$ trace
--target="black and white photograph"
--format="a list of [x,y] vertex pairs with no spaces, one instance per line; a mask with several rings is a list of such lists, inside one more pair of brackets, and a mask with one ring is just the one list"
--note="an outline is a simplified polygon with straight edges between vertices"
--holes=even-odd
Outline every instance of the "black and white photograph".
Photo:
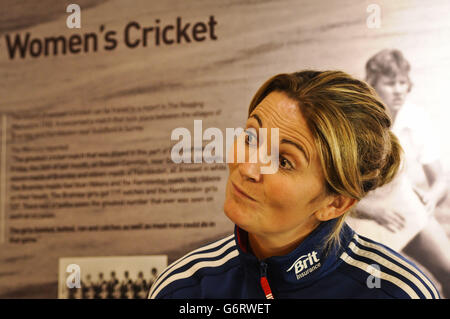
[[167,266],[167,256],[122,256],[100,257],[85,257],[81,258],[69,257],[60,258],[59,263],[59,268],[58,299],[146,299],[149,290],[155,281],[160,272]]
[[450,64],[450,0],[387,0],[193,0],[189,1],[117,0],[0,0],[0,299],[354,299],[450,299],[450,110],[447,99]]

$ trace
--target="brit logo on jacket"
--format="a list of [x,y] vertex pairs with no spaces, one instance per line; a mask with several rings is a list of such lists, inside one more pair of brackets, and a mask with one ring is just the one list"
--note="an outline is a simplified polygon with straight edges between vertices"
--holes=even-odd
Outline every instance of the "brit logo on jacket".
[[294,268],[297,279],[300,279],[316,270],[317,269],[321,267],[320,258],[317,258],[317,253],[316,251],[312,251],[306,255],[303,255],[297,259],[287,271],[288,272],[292,270]]

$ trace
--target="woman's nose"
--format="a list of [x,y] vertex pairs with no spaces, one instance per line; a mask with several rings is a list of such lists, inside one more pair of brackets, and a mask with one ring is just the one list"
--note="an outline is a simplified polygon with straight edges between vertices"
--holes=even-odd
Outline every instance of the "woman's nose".
[[245,179],[250,179],[251,181],[258,182],[260,181],[260,162],[258,156],[258,147],[256,143],[250,147],[244,148],[245,157],[245,161],[238,163],[240,175]]
[[260,171],[260,164],[258,163],[244,162],[246,163],[238,163],[239,167],[239,171],[244,180],[250,180],[254,182],[260,182],[261,180],[262,175]]

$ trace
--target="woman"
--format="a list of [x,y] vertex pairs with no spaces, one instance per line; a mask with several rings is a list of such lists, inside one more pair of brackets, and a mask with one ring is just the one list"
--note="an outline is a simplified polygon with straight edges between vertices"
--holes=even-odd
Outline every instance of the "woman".
[[379,188],[364,198],[358,205],[356,218],[349,219],[349,225],[362,235],[368,236],[398,251],[402,251],[413,258],[428,269],[440,283],[445,296],[450,298],[450,243],[443,229],[434,216],[434,210],[437,205],[446,195],[448,187],[442,169],[439,158],[439,147],[431,122],[427,120],[427,115],[423,109],[409,102],[407,98],[412,86],[409,75],[410,65],[399,50],[386,49],[379,52],[369,59],[366,65],[366,80],[376,91],[385,104],[394,122],[392,130],[399,139],[405,153],[403,166],[403,170],[398,174],[393,183]]
[[343,221],[350,210],[367,192],[392,180],[399,166],[401,149],[396,138],[390,131],[391,122],[383,104],[368,85],[342,72],[334,71],[321,72],[306,71],[290,74],[280,74],[268,80],[257,92],[250,104],[245,136],[247,154],[259,147],[252,129],[265,128],[279,130],[279,141],[262,141],[269,150],[272,142],[279,144],[279,168],[276,173],[261,175],[261,160],[254,162],[230,163],[224,208],[225,214],[236,224],[234,235],[189,253],[171,265],[160,275],[150,291],[149,298],[440,298],[435,287],[416,267],[398,254],[386,247],[354,233]]

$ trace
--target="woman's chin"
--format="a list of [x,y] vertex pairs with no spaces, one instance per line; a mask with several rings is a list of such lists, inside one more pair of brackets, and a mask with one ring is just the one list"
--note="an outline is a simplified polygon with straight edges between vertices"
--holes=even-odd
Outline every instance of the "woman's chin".
[[247,211],[239,205],[239,204],[232,200],[226,199],[224,204],[224,208],[223,209],[227,217],[235,224],[244,229],[251,225],[251,221],[253,216],[251,216],[251,213]]

